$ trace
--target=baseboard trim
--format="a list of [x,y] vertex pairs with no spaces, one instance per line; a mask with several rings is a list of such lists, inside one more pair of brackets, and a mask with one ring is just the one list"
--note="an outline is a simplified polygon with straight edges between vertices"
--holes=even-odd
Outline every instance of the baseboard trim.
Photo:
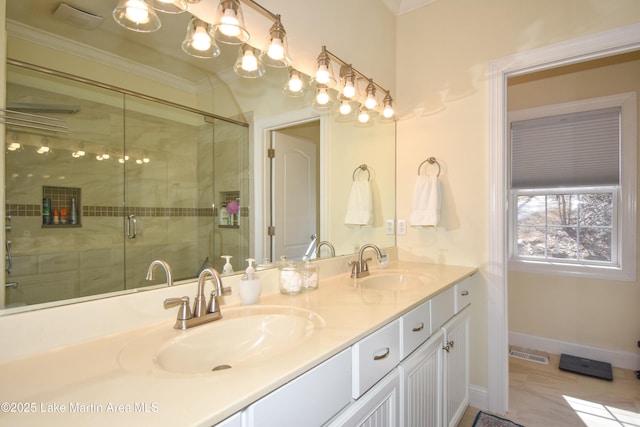
[[509,332],[509,345],[543,351],[551,354],[558,355],[563,353],[590,359],[602,361],[612,364],[612,366],[626,369],[635,370],[640,369],[640,354],[606,349],[562,341],[549,338],[520,333],[514,332]]
[[488,395],[487,388],[471,384],[469,388],[469,402],[470,406],[484,411],[488,411]]

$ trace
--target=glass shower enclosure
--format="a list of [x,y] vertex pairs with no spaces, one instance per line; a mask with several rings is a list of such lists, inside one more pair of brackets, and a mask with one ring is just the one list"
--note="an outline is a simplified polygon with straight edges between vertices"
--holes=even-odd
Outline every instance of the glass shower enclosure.
[[[175,281],[196,277],[203,267],[212,266],[222,271],[221,255],[232,255],[235,261],[249,257],[249,220],[248,129],[246,125],[102,85],[95,85],[47,71],[9,64],[7,71],[7,92],[5,173],[6,177],[5,213],[8,218],[7,246],[11,261],[5,273],[5,283],[17,284],[6,288],[5,300],[8,307],[66,300],[128,290],[165,282],[165,276],[158,271],[154,281],[144,280],[149,264],[155,259],[163,259],[172,266]],[[240,208],[235,223],[220,224],[218,213],[222,204],[238,200]]]

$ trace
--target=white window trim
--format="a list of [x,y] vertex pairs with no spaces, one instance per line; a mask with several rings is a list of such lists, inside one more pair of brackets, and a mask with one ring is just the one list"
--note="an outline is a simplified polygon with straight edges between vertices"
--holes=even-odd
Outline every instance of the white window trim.
[[[510,112],[508,116],[509,122],[554,115],[612,107],[621,107],[621,176],[619,197],[617,201],[617,244],[618,264],[608,266],[568,263],[558,261],[521,259],[514,256],[513,236],[515,236],[514,213],[509,211],[509,254],[508,269],[514,271],[544,274],[548,274],[621,281],[636,281],[636,226],[637,198],[636,194],[637,180],[637,108],[636,93],[626,93],[604,97]],[[511,206],[516,206],[511,202]]]

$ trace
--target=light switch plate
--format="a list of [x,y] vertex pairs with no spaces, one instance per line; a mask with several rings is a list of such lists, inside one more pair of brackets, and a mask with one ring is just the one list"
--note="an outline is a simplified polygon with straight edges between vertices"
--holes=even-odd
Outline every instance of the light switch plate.
[[385,223],[386,227],[385,226],[385,231],[387,235],[393,235],[395,232],[395,227],[394,220],[392,219],[387,219]]

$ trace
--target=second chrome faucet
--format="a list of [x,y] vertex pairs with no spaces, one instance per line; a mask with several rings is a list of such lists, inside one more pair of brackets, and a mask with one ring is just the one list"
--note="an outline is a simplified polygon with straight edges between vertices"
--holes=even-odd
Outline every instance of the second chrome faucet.
[[[213,268],[204,268],[198,278],[198,290],[194,301],[193,310],[189,307],[189,297],[185,296],[178,298],[169,298],[164,301],[165,308],[176,306],[180,306],[174,328],[184,330],[199,325],[221,319],[220,304],[219,297],[231,294],[231,289],[223,286],[219,273]],[[204,288],[208,277],[213,278],[215,283],[214,289],[210,294],[210,299],[207,304]]]

